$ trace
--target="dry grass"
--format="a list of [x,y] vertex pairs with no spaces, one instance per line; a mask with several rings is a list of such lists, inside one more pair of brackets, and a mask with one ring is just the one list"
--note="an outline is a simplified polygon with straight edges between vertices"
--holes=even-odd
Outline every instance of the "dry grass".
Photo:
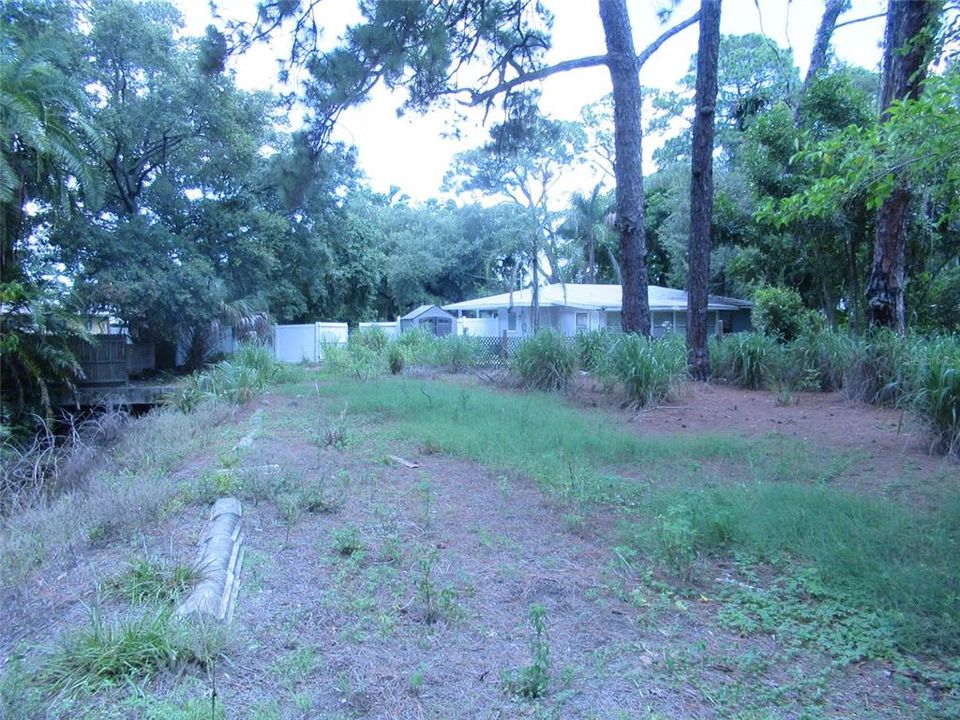
[[222,437],[222,424],[237,417],[237,409],[222,405],[206,405],[189,415],[170,409],[159,410],[137,419],[123,420],[123,435],[109,450],[78,439],[53,451],[41,448],[35,452],[48,457],[56,456],[56,475],[38,478],[29,503],[26,489],[21,495],[17,511],[6,514],[0,521],[0,591],[15,591],[33,570],[59,558],[66,557],[88,546],[108,543],[130,529],[149,523],[182,504],[182,496],[190,491],[173,471],[188,455]]

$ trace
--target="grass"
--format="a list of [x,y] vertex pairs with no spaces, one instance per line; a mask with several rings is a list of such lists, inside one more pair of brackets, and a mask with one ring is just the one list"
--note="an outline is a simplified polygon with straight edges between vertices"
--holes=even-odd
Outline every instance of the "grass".
[[119,576],[108,582],[105,588],[108,594],[115,593],[134,605],[155,604],[173,604],[199,580],[199,573],[193,566],[182,564],[168,565],[155,561],[139,558],[130,562],[126,570]]
[[[516,470],[536,479],[546,491],[581,501],[599,502],[634,511],[643,529],[641,547],[652,537],[660,560],[682,577],[697,556],[731,557],[743,554],[787,571],[796,563],[815,569],[827,591],[879,616],[890,628],[896,646],[905,651],[960,652],[960,498],[951,500],[931,516],[915,513],[888,502],[849,494],[828,485],[837,461],[827,454],[814,455],[781,438],[744,440],[726,436],[658,437],[641,438],[610,427],[604,416],[570,408],[549,394],[506,394],[475,387],[468,396],[456,385],[424,381],[416,385],[389,378],[378,383],[341,383],[319,386],[319,394],[348,401],[352,412],[376,416],[391,437],[417,441],[451,454],[477,461],[495,471]],[[753,480],[750,484],[712,483],[711,461]],[[652,487],[617,474],[625,466],[641,466],[648,477],[674,479]]]
[[210,642],[211,629],[176,621],[168,608],[149,609],[137,615],[112,621],[105,621],[97,608],[90,610],[89,626],[67,638],[43,663],[40,678],[41,684],[54,692],[70,696],[83,692],[90,693],[103,688],[131,682],[142,682],[160,672],[191,663],[204,667],[210,664],[219,652],[216,642]]
[[387,423],[382,430],[392,438],[416,439],[420,444],[475,461],[493,469],[519,471],[535,479],[546,488],[577,498],[622,503],[636,502],[638,486],[614,472],[621,466],[642,464],[651,471],[671,469],[692,459],[738,459],[749,453],[751,443],[728,435],[644,438],[610,427],[608,416],[570,408],[555,396],[546,393],[508,394],[476,386],[468,393],[460,386],[438,381],[407,381],[385,377],[376,383],[339,381],[335,384],[321,384],[317,391],[321,396],[348,402],[351,412],[371,416],[377,421]]
[[704,490],[697,488],[665,490],[652,494],[650,505],[654,520],[645,520],[634,535],[637,548],[661,547],[663,560],[678,572],[689,568],[695,554],[706,557],[739,557],[778,568],[789,576],[802,567],[815,573],[820,593],[804,592],[806,598],[842,598],[846,606],[861,609],[885,627],[893,646],[908,652],[960,652],[960,495],[947,499],[941,509],[930,515],[922,515],[881,500],[873,500],[828,487],[787,483],[744,484]]

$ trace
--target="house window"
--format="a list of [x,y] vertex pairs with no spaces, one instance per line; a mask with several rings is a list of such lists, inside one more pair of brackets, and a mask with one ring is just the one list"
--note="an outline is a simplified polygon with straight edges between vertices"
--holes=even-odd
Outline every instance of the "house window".
[[577,312],[575,315],[575,322],[576,332],[583,332],[589,330],[589,321],[587,312]]
[[508,331],[512,332],[516,332],[517,326],[517,312],[512,309],[508,309]]

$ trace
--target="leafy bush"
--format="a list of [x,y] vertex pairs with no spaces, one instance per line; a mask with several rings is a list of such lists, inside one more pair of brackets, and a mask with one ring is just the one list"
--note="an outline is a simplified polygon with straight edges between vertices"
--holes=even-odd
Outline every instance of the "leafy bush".
[[431,364],[436,350],[437,339],[430,331],[423,327],[418,327],[402,332],[391,344],[401,350],[406,365],[412,365]]
[[640,407],[653,405],[666,399],[674,390],[687,371],[684,338],[672,334],[655,341],[639,335],[630,334],[619,338],[608,354],[598,373],[609,384],[622,383],[630,402]]
[[543,390],[557,390],[565,388],[575,367],[575,355],[573,349],[558,331],[544,328],[520,345],[511,364],[525,386]]
[[578,368],[592,372],[597,371],[602,365],[613,344],[614,337],[611,333],[601,330],[591,330],[577,333],[574,340],[574,347]]
[[712,339],[710,348],[712,372],[714,377],[750,389],[759,389],[765,387],[774,377],[777,362],[781,351],[775,339],[758,333],[735,333],[720,340]]
[[790,288],[778,287],[765,287],[757,290],[754,295],[752,315],[753,326],[758,332],[785,342],[789,342],[796,338],[804,328],[804,323],[809,320],[809,315],[798,292]]

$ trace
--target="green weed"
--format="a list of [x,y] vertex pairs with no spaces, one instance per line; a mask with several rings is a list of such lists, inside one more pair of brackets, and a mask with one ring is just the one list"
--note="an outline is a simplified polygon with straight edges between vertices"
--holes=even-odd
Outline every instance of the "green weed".
[[531,664],[516,671],[504,671],[501,675],[501,683],[508,693],[529,699],[537,699],[542,697],[548,692],[550,681],[550,655],[549,640],[546,623],[546,610],[541,604],[535,604],[530,607],[529,617],[533,632],[530,649],[531,653]]

